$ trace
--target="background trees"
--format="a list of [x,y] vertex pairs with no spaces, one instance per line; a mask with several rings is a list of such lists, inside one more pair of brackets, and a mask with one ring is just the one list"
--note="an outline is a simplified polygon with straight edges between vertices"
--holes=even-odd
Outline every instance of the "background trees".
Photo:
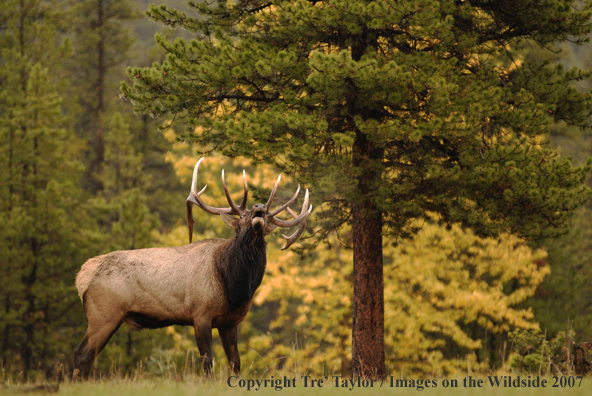
[[70,61],[71,66],[72,86],[79,106],[79,115],[73,119],[77,120],[76,130],[83,132],[85,137],[92,137],[89,141],[93,150],[89,154],[92,159],[88,175],[94,191],[102,189],[101,181],[96,176],[101,176],[105,149],[103,136],[109,110],[117,100],[113,87],[119,75],[115,70],[129,60],[134,38],[124,23],[139,16],[130,1],[114,0],[88,0],[86,1],[71,1],[70,8],[73,37],[73,56]]
[[[161,204],[171,198],[167,191],[174,192],[178,182],[161,156],[170,144],[155,131],[148,131],[148,120],[133,119],[133,128],[123,121],[132,111],[116,113],[110,104],[118,98],[118,81],[123,77],[123,61],[131,59],[130,47],[134,37],[122,24],[133,16],[133,4],[126,0],[104,2],[106,25],[99,29],[92,21],[96,14],[88,10],[90,2],[77,2],[74,8],[66,1],[17,0],[4,2],[0,16],[0,237],[0,365],[3,373],[34,379],[37,374],[50,375],[62,365],[68,366],[72,358],[72,351],[83,334],[84,315],[73,287],[74,276],[84,261],[90,257],[116,249],[145,247],[154,243],[152,235],[159,224],[172,225],[174,209]],[[96,155],[89,155],[88,147],[96,147],[99,96],[103,96],[102,124],[104,149],[102,172],[97,173]],[[94,51],[101,46],[105,50],[102,65]],[[105,38],[104,44],[98,44],[96,28]],[[158,192],[151,201],[146,198],[146,192]],[[144,356],[150,351],[151,342],[144,348]],[[128,345],[132,350],[134,342],[130,335]],[[103,83],[98,77],[102,69]]]
[[71,275],[91,251],[87,237],[88,225],[93,220],[87,217],[83,191],[78,184],[82,168],[79,156],[81,143],[66,126],[61,110],[61,98],[54,72],[67,49],[59,44],[56,26],[61,16],[59,11],[39,1],[8,1],[3,4],[2,23],[6,29],[0,40],[2,66],[0,70],[0,165],[2,169],[0,187],[0,259],[1,265],[0,356],[2,367],[21,369],[26,377],[32,369],[52,373],[52,361],[62,352],[63,340],[70,339],[77,329],[76,322],[81,314],[76,297],[71,292]]
[[[397,244],[385,243],[385,342],[387,370],[399,373],[447,374],[480,369],[501,365],[503,344],[510,329],[537,329],[532,310],[518,304],[533,294],[549,271],[544,250],[532,250],[519,238],[505,234],[496,239],[482,238],[456,225],[448,229],[432,220],[426,223],[415,237]],[[250,371],[259,373],[275,369],[298,373],[309,372],[320,375],[351,372],[352,316],[351,288],[353,268],[352,251],[341,243],[351,243],[351,233],[345,232],[346,240],[341,242],[333,235],[328,243],[301,257],[295,251],[279,251],[283,241],[276,233],[268,236],[268,266],[266,275],[247,320],[241,326],[240,348],[243,362]],[[232,160],[215,155],[199,176],[210,181],[208,199],[214,205],[225,205],[225,198],[219,180],[220,169],[225,169],[231,192],[238,201],[241,196],[240,169],[247,168],[249,183],[258,187],[271,188],[275,175],[265,167],[253,167],[243,159]],[[157,356],[182,368],[189,356],[199,356],[191,332],[185,329],[170,330],[176,345],[168,349],[159,350]],[[175,164],[177,175],[189,183],[194,164],[195,150],[176,143],[168,158]],[[224,235],[228,230],[216,216],[198,216],[195,239]],[[167,236],[166,245],[179,245],[187,242],[186,227],[183,223]],[[223,373],[226,364],[222,347],[218,343],[215,354],[217,365]],[[291,194],[293,181],[283,177],[280,193]],[[169,129],[164,134],[173,140],[175,133]],[[507,356],[512,348],[508,342]]]
[[351,224],[353,232],[353,369],[356,374],[379,375],[385,374],[383,339],[383,234],[403,239],[417,232],[414,221],[434,212],[444,224],[460,223],[485,237],[507,231],[526,238],[563,234],[572,211],[590,197],[583,183],[590,169],[589,164],[578,168],[546,146],[545,135],[552,120],[580,127],[587,125],[592,99],[576,90],[570,83],[590,75],[578,69],[566,70],[543,60],[525,59],[521,51],[530,42],[545,46],[589,33],[589,3],[524,1],[487,3],[477,2],[304,1],[242,2],[236,3],[193,4],[199,19],[163,6],[152,6],[147,14],[155,20],[192,31],[199,39],[167,41],[160,37],[157,42],[167,54],[167,60],[150,68],[132,68],[127,72],[134,86],[122,85],[123,94],[132,101],[137,111],[155,116],[172,115],[189,125],[184,139],[231,156],[241,155],[272,164],[312,187],[324,204],[319,225],[327,232]]
[[[34,378],[70,364],[72,351],[84,332],[84,316],[73,286],[74,275],[85,259],[112,250],[187,243],[184,202],[197,151],[217,150],[237,158],[232,161],[220,157],[202,174],[209,181],[211,202],[224,197],[218,181],[222,166],[240,191],[240,171],[246,167],[255,195],[264,201],[279,168],[284,173],[282,187],[290,196],[296,184],[305,184],[324,205],[317,206],[306,251],[280,252],[272,236],[268,271],[251,315],[241,328],[243,359],[256,370],[276,367],[348,372],[352,369],[352,285],[355,277],[351,246],[364,240],[351,230],[354,204],[376,233],[382,223],[382,241],[372,262],[385,273],[385,357],[388,371],[448,373],[469,362],[472,367],[497,367],[508,328],[540,327],[551,337],[571,320],[584,338],[589,325],[587,211],[574,220],[576,232],[565,239],[539,241],[537,247],[548,247],[549,256],[500,231],[507,230],[528,237],[565,232],[569,211],[588,196],[580,183],[587,169],[573,169],[564,157],[573,156],[575,164],[586,164],[588,136],[578,128],[588,122],[587,74],[558,64],[585,66],[587,47],[569,47],[577,62],[550,51],[552,41],[584,33],[587,9],[571,2],[466,2],[278,2],[267,8],[251,1],[213,10],[197,5],[207,18],[194,20],[189,6],[181,12],[152,7],[150,14],[165,26],[137,17],[149,5],[145,0],[86,2],[17,0],[4,2],[0,18],[0,360],[3,375]],[[124,328],[117,333],[95,367],[102,372],[129,373],[139,366],[157,374],[172,355],[182,367],[196,346],[187,328],[136,333]],[[147,66],[168,54],[169,60],[154,68],[133,70],[129,76],[136,85],[127,92],[143,115],[137,116],[119,97],[117,86],[128,64]],[[228,237],[219,218],[198,215],[195,230],[202,237]],[[165,53],[148,48],[157,29],[165,31],[158,40]],[[535,289],[547,272],[547,260],[552,271],[530,300],[516,305]],[[98,130],[102,131],[103,153],[98,170]],[[172,131],[168,117],[150,117],[176,112]],[[166,2],[173,8],[184,6],[184,0]],[[560,145],[563,158],[548,149]],[[178,140],[202,143],[191,148]],[[544,143],[550,126],[552,145]],[[105,23],[99,25],[99,3]],[[480,238],[501,233],[494,240]]]

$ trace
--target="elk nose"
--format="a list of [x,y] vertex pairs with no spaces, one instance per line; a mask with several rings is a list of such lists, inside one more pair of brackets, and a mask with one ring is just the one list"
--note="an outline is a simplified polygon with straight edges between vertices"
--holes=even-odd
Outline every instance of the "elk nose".
[[266,207],[264,204],[255,204],[252,209],[254,212],[257,211],[265,211]]

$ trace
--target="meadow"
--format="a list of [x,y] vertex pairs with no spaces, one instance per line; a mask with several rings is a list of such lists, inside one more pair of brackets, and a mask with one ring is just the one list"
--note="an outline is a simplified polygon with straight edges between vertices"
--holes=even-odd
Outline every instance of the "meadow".
[[[129,396],[146,396],[155,395],[186,396],[204,393],[215,396],[221,396],[241,394],[326,395],[390,395],[394,393],[398,395],[411,395],[420,392],[435,396],[455,394],[460,396],[481,395],[538,395],[542,396],[577,395],[588,395],[592,386],[592,380],[588,378],[576,382],[574,387],[552,387],[553,377],[540,377],[548,381],[547,387],[508,388],[491,386],[487,377],[483,375],[471,378],[483,381],[483,387],[464,387],[463,380],[468,377],[455,377],[447,378],[450,382],[455,378],[458,382],[458,388],[446,388],[442,387],[443,378],[428,379],[436,382],[437,386],[428,388],[406,387],[408,388],[392,387],[388,378],[381,387],[379,381],[375,383],[373,387],[335,387],[335,381],[332,377],[319,388],[317,382],[313,388],[309,378],[306,387],[303,379],[296,379],[295,386],[285,387],[281,386],[277,389],[273,386],[247,389],[247,386],[241,388],[233,378],[230,383],[236,387],[229,386],[227,377],[207,380],[202,377],[192,376],[179,381],[172,379],[112,379],[73,383],[68,382],[61,384],[56,394],[67,396],[102,396],[106,395]],[[51,388],[35,387],[22,385],[2,388],[0,394],[46,394],[53,391]],[[271,376],[265,378],[269,380]]]
[[512,370],[501,369],[486,374],[465,371],[456,375],[440,376],[394,373],[382,379],[372,379],[334,374],[321,375],[296,368],[261,372],[244,370],[241,376],[236,376],[226,367],[218,367],[210,378],[187,370],[174,373],[170,371],[163,375],[150,375],[140,370],[124,375],[117,371],[106,373],[96,370],[93,376],[86,381],[72,381],[65,371],[55,373],[63,379],[61,383],[45,381],[41,379],[35,382],[4,381],[5,385],[0,387],[0,394],[57,394],[67,396],[94,396],[115,395],[119,396],[152,395],[162,395],[181,396],[203,393],[216,396],[243,394],[306,395],[390,395],[394,393],[398,395],[408,395],[420,393],[437,396],[444,395],[554,395],[589,395],[592,388],[592,378],[588,376],[578,376],[572,372],[561,376],[523,372],[518,374]]

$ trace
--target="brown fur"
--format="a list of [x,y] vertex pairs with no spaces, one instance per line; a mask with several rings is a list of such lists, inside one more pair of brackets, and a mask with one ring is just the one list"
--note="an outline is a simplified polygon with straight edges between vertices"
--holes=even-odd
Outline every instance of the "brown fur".
[[176,324],[195,326],[196,339],[206,373],[210,372],[212,363],[211,328],[218,328],[229,362],[236,373],[240,372],[240,360],[236,344],[238,324],[244,319],[249,310],[254,292],[261,282],[266,265],[264,237],[268,229],[259,221],[251,222],[251,214],[247,210],[247,216],[240,220],[236,218],[232,224],[238,234],[232,239],[208,239],[179,247],[142,249],[130,251],[117,251],[88,260],[82,267],[76,278],[76,286],[84,305],[88,326],[87,332],[75,352],[75,376],[87,377],[95,358],[124,321],[135,328],[158,328]]
[[[197,205],[207,212],[220,215],[225,224],[233,228],[237,234],[231,240],[209,239],[179,247],[142,249],[130,251],[118,251],[90,259],[82,267],[76,278],[76,286],[84,307],[88,325],[85,336],[75,351],[74,380],[77,376],[88,377],[94,360],[123,322],[135,328],[156,328],[174,325],[193,325],[204,372],[210,374],[212,365],[212,328],[217,328],[231,367],[235,373],[240,374],[240,359],[237,346],[238,326],[248,312],[255,292],[261,283],[266,268],[266,251],[265,236],[276,228],[298,225],[298,229],[292,236],[286,237],[287,242],[283,249],[288,248],[304,231],[312,206],[308,207],[308,189],[305,195],[301,214],[297,215],[288,208],[296,198],[299,191],[287,202],[272,212],[268,211],[280,179],[276,183],[266,204],[255,204],[251,210],[246,210],[248,188],[245,178],[243,200],[239,208],[231,199],[222,173],[223,185],[230,208],[212,208],[200,199],[196,187],[198,168],[202,158],[194,169],[191,192],[186,202],[189,237],[191,242],[193,221],[192,205]],[[285,208],[296,220],[286,221],[274,217]]]

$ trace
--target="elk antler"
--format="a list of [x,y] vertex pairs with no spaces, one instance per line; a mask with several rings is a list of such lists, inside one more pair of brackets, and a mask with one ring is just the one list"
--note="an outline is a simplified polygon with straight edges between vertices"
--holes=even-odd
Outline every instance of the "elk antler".
[[[280,213],[291,205],[296,199],[299,193],[300,187],[301,186],[298,186],[296,191],[292,198],[286,203],[275,210],[267,214],[272,217]],[[267,206],[267,210],[269,211],[269,206]]]
[[281,179],[281,174],[280,174],[271,192],[268,200],[266,204],[266,210],[268,211],[270,207],[272,201],[274,197],[278,186]]
[[[281,250],[285,250],[289,248],[304,232],[306,228],[307,224],[306,220],[305,220],[299,224],[298,228],[295,233],[290,236],[289,237],[283,234],[282,235],[287,241],[285,246],[281,248]],[[291,215],[295,218],[299,216],[288,207],[287,209]]]
[[[232,214],[235,214],[240,215],[243,211],[244,209],[242,210],[233,202],[232,198],[231,198],[226,185],[224,173],[224,170],[222,170],[222,181],[225,193],[227,200],[229,203],[232,210]],[[246,180],[245,183],[245,190],[243,194],[243,200],[241,203],[241,207],[244,203],[246,207],[246,199],[248,192],[246,184]],[[243,173],[244,178],[245,177],[245,173]]]
[[[283,227],[291,227],[297,225],[305,221],[308,216],[312,211],[312,206],[311,204],[307,211],[307,208],[309,201],[309,193],[307,188],[301,212],[294,220],[288,221],[277,219],[270,214],[268,217],[268,221],[278,226]],[[271,213],[279,214],[277,210]]]
[[237,215],[241,215],[244,211],[246,207],[248,195],[248,186],[246,180],[246,173],[243,171],[244,190],[243,197],[240,207],[233,202],[227,188],[224,175],[224,170],[222,170],[222,181],[226,197],[230,207],[226,208],[218,208],[207,205],[199,196],[207,189],[207,184],[202,190],[197,193],[197,183],[198,169],[200,164],[205,157],[202,157],[197,163],[194,169],[190,194],[189,195],[186,201],[187,211],[187,220],[189,235],[189,242],[192,243],[193,227],[194,221],[192,213],[192,205],[195,205],[212,214],[219,215],[222,213]]
[[[282,235],[287,241],[286,245],[280,249],[282,250],[286,250],[304,233],[307,224],[306,219],[312,211],[312,205],[307,209],[309,201],[309,192],[306,190],[304,201],[300,215],[298,215],[288,207],[296,200],[300,189],[299,185],[295,194],[289,201],[275,210],[267,213],[267,220],[273,224],[282,227],[290,227],[298,225],[298,229],[290,236]],[[294,218],[294,220],[288,221],[274,218],[285,209],[287,209]],[[266,206],[269,212],[271,202],[274,196],[281,178],[281,174],[272,190]]]
[[248,196],[248,187],[246,179],[246,173],[244,169],[243,170],[243,177],[244,191],[242,200],[239,208],[240,208],[241,211],[244,211],[246,208]]
[[[284,250],[291,246],[303,233],[306,228],[306,220],[312,211],[312,205],[309,206],[309,192],[306,190],[301,214],[297,215],[288,207],[297,199],[300,189],[299,185],[294,195],[284,204],[273,211],[269,210],[281,179],[280,174],[267,201],[265,217],[267,221],[277,226],[284,227],[289,227],[298,226],[297,232],[288,237],[283,235],[287,240],[287,244],[281,249]],[[190,194],[186,200],[187,212],[187,220],[189,236],[189,242],[192,243],[193,227],[194,221],[192,213],[192,205],[195,205],[212,214],[219,215],[223,213],[231,215],[241,215],[245,212],[248,198],[248,188],[245,171],[243,169],[243,180],[244,190],[242,200],[240,206],[237,206],[232,199],[226,185],[224,170],[222,170],[222,182],[225,194],[230,207],[226,208],[220,208],[209,206],[199,197],[206,191],[207,185],[199,192],[197,190],[197,179],[199,166],[204,158],[201,158],[197,163],[194,169]],[[282,220],[274,217],[287,209],[294,218],[293,220]]]

